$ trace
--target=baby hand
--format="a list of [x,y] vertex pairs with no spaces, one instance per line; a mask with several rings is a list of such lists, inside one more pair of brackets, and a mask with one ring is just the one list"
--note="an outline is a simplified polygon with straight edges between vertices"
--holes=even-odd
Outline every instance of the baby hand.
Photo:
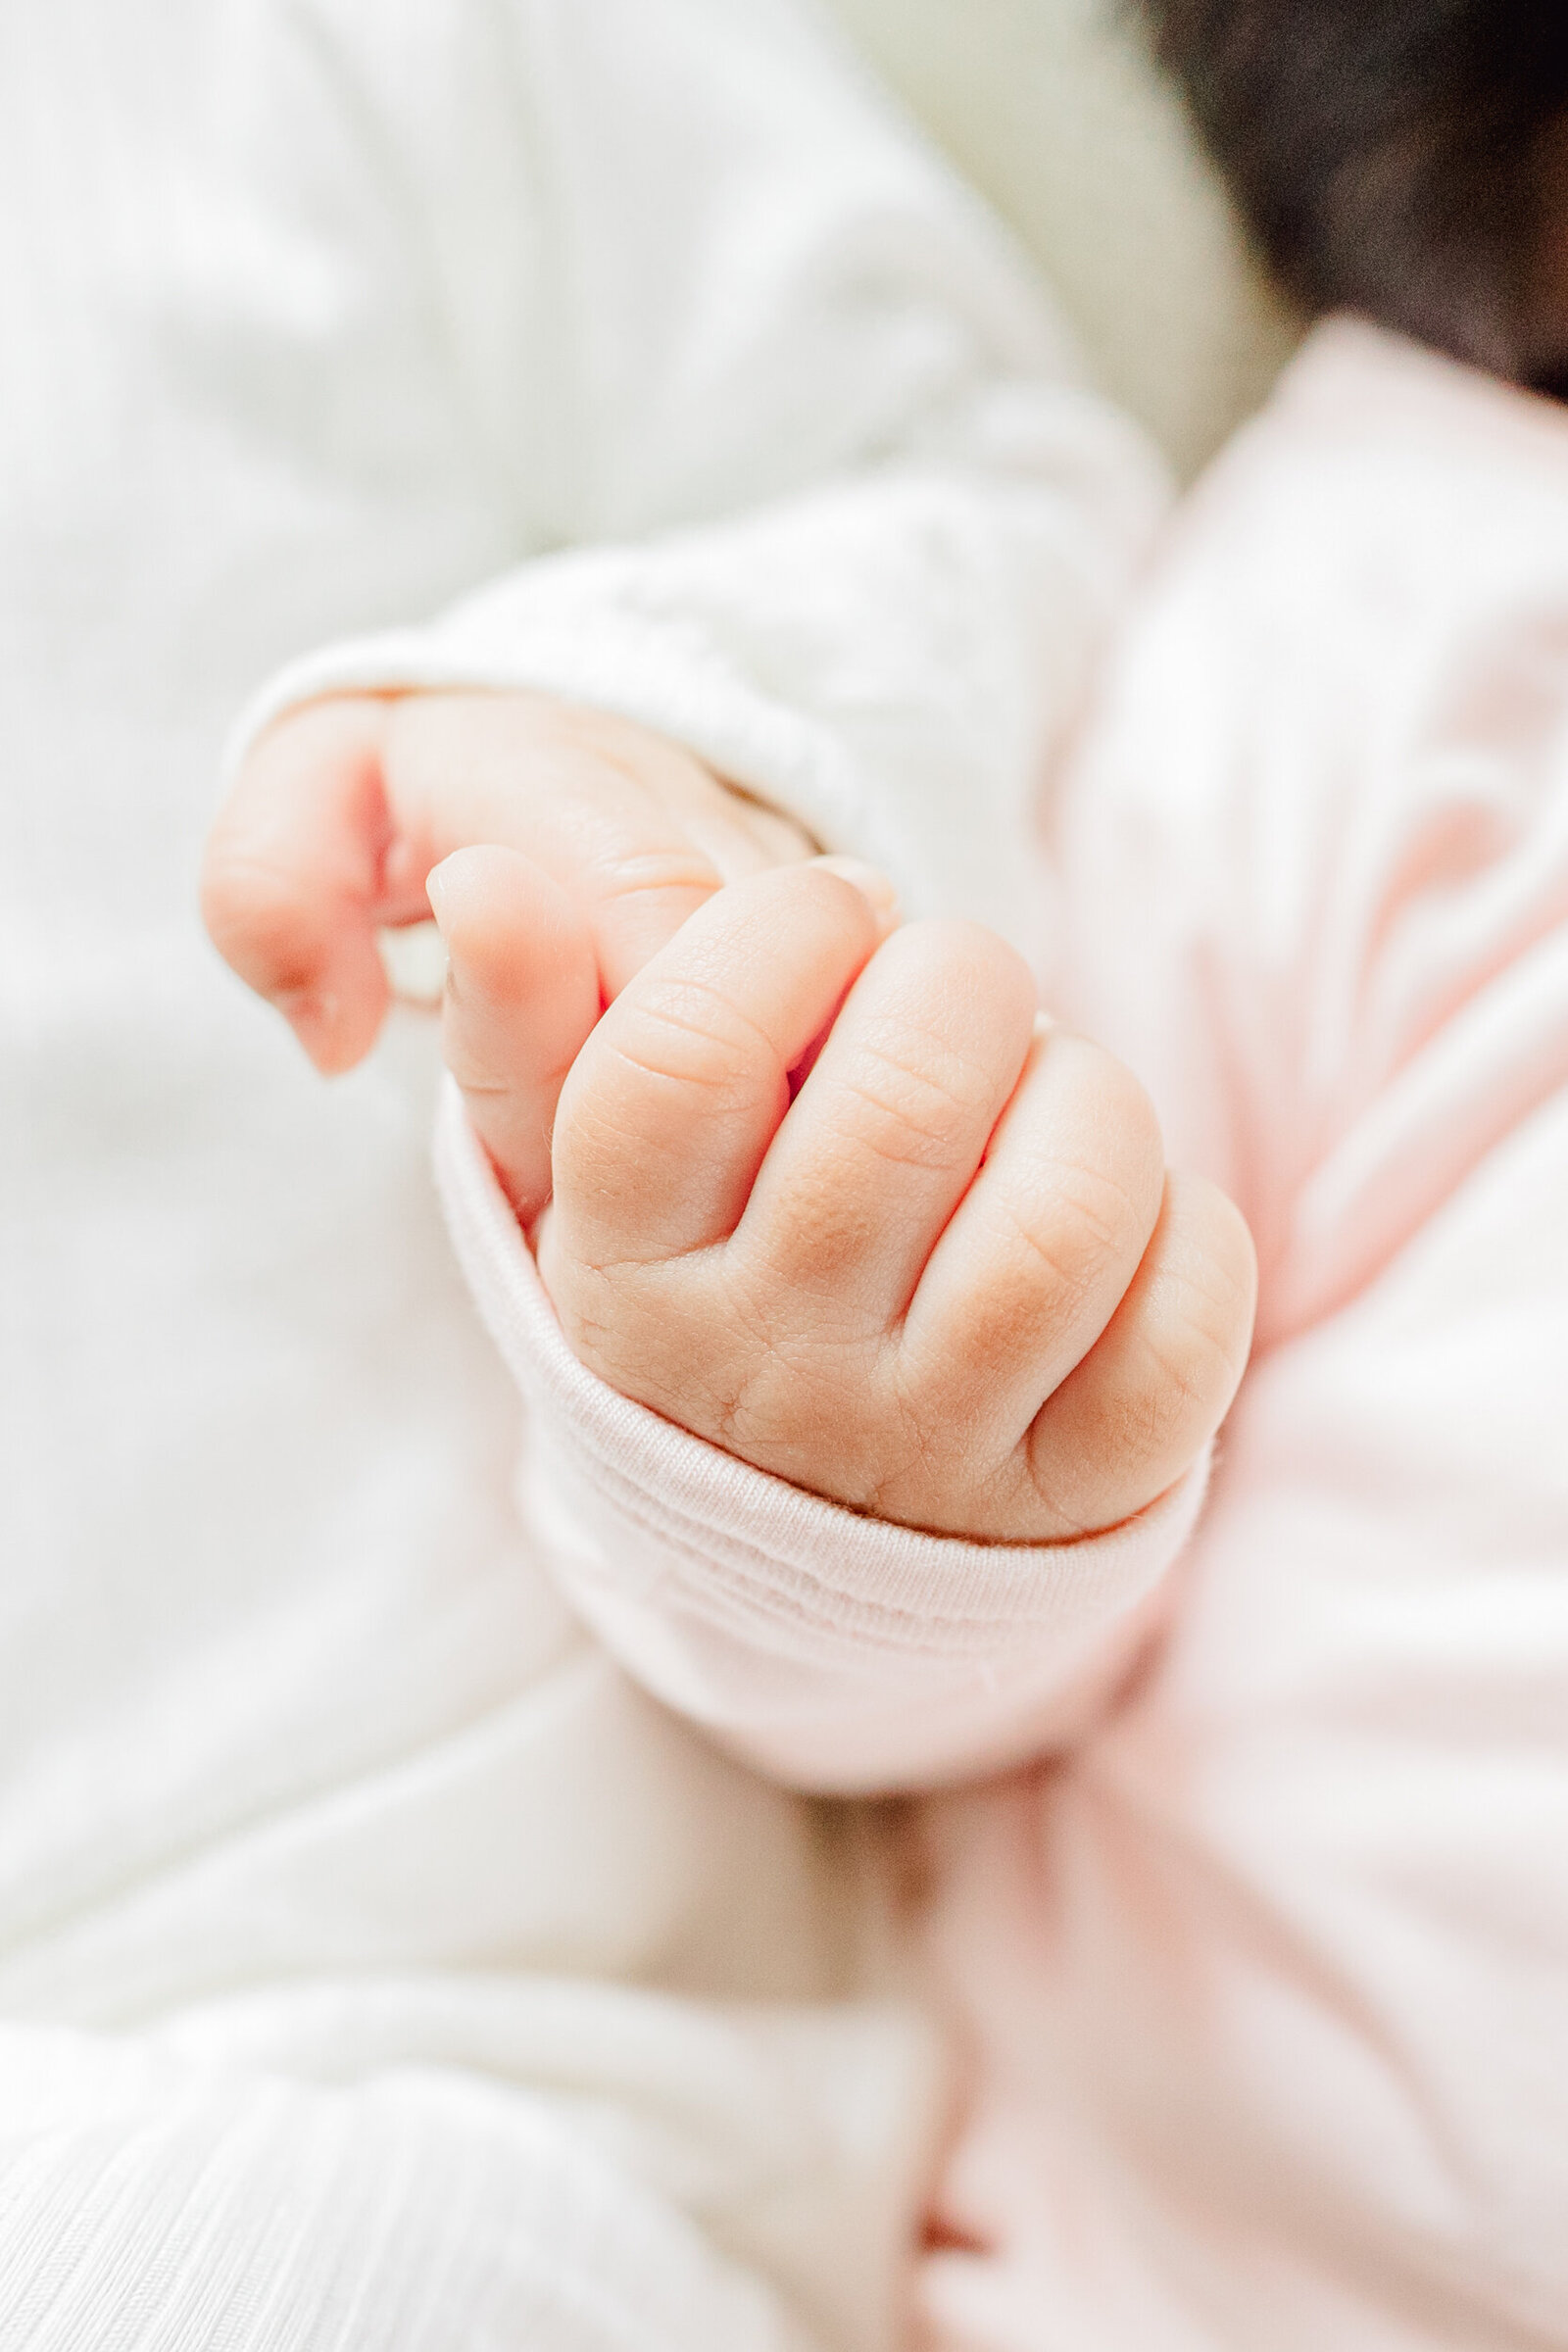
[[504,844],[522,852],[558,885],[560,917],[573,916],[591,944],[597,972],[592,1011],[574,1042],[579,1045],[600,1008],[721,881],[810,853],[812,845],[789,822],[727,789],[691,754],[628,721],[530,694],[435,692],[384,697],[342,695],[309,705],[277,721],[253,747],[212,833],[203,867],[203,910],[214,941],[240,976],[286,1014],[311,1058],[325,1072],[351,1067],[372,1045],[389,999],[375,935],[428,916],[424,883],[432,865],[471,843]]
[[[594,1031],[562,1090],[554,1139],[555,1200],[538,1233],[540,1270],[573,1348],[611,1384],[754,1464],[853,1506],[916,1527],[994,1540],[1049,1541],[1108,1528],[1157,1497],[1187,1468],[1226,1412],[1247,1355],[1253,1300],[1253,1251],[1239,1211],[1206,1182],[1167,1174],[1152,1106],[1125,1069],[1086,1040],[1038,1021],[1028,969],[1003,942],[977,926],[942,921],[887,931],[876,878],[825,860],[748,880],[710,900],[623,992]],[[475,850],[435,877],[456,993],[448,1010],[450,1059],[482,1076],[470,1099],[514,1199],[538,1180],[513,1178],[496,1112],[514,1068],[526,1104],[530,1059],[547,1054],[505,983],[510,957],[532,932],[527,867]]]

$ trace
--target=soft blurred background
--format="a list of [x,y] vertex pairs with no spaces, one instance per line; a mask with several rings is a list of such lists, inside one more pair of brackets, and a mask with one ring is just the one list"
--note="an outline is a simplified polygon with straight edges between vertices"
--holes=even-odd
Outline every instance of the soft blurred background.
[[1023,237],[1069,314],[1101,384],[1151,427],[1183,476],[1190,476],[1262,398],[1298,331],[1262,281],[1221,189],[1147,53],[1134,0],[831,0],[836,14],[879,71]]

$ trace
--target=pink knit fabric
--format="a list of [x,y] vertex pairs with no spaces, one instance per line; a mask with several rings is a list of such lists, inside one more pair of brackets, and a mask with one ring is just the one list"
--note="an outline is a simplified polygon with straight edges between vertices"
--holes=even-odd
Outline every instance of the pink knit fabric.
[[[1324,329],[1171,533],[1051,822],[1062,893],[1058,1001],[1133,1063],[1158,1100],[1173,1155],[1229,1183],[1254,1222],[1264,1265],[1260,1340],[1200,1521],[1198,1477],[1116,1536],[1053,1553],[970,1548],[873,1526],[733,1463],[605,1390],[571,1362],[469,1140],[449,1120],[443,1152],[449,1205],[470,1277],[534,1406],[528,1505],[577,1605],[638,1675],[770,1768],[811,1786],[931,1785],[1010,1762],[1008,1772],[925,1801],[930,1950],[971,2053],[968,2099],[940,2188],[941,2240],[919,2280],[924,2328],[948,2352],[1495,2352],[1568,2343],[1568,417],[1364,328]],[[1130,1682],[1127,1665],[1164,1598],[1158,1642]]]

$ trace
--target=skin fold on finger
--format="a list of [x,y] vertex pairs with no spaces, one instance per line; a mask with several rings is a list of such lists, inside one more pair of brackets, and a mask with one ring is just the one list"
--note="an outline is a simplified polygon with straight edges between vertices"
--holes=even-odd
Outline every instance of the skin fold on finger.
[[1035,1007],[1034,983],[1022,958],[994,933],[964,921],[926,921],[894,932],[856,981],[764,1161],[728,1253],[736,1281],[760,1302],[845,1317],[860,1329],[883,1335],[903,1317],[922,1267],[978,1168],[999,1113],[1012,1093],[1029,1051]]
[[1098,1341],[1134,1278],[1161,1211],[1164,1150],[1152,1104],[1129,1071],[1091,1041],[1049,1023],[1036,1031],[1017,1086],[997,1123],[980,1172],[930,1254],[905,1321],[899,1358],[900,1381],[913,1398],[940,1392],[946,1398],[944,1422],[955,1446],[1003,1455],[1022,1439],[1043,1402]]
[[596,956],[585,916],[566,892],[517,853],[498,847],[475,847],[456,852],[428,876],[428,896],[448,953],[449,968],[442,1014],[444,1057],[464,1096],[470,1119],[521,1222],[526,1224],[541,1210],[551,1191],[551,1137],[562,1082],[598,1019],[601,1007]]
[[789,1073],[878,944],[881,918],[866,889],[820,862],[774,870],[734,885],[710,899],[608,1009],[564,1088],[556,1133],[557,1251],[590,1268],[672,1258],[722,1241],[732,1232],[789,1102]]
[[369,1049],[387,1005],[387,988],[374,938],[378,924],[408,917],[389,910],[383,869],[392,828],[381,780],[387,707],[373,697],[343,697],[299,710],[262,736],[244,764],[207,843],[201,881],[202,915],[217,948],[241,978],[288,1018],[306,1052],[323,1073],[348,1068]]
[[1166,1180],[1160,1216],[1132,1284],[1100,1340],[1042,1408],[1029,1434],[1025,1451],[1032,1489],[1051,1514],[1073,1533],[1107,1530],[1153,1501],[1187,1470],[1227,1413],[1244,1372],[1250,1342],[1256,1293],[1256,1264],[1251,1236],[1238,1208],[1216,1186],[1195,1176],[1172,1172]]

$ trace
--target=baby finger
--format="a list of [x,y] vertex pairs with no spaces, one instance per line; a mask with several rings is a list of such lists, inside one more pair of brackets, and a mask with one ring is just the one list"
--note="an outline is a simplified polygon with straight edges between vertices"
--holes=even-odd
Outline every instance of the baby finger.
[[388,901],[382,860],[391,830],[381,768],[388,706],[370,697],[347,697],[306,707],[267,731],[248,758],[214,827],[204,858],[201,892],[204,920],[218,949],[241,978],[286,1016],[309,1056],[323,1073],[347,1069],[370,1050],[386,1007],[389,993],[374,942],[378,924],[410,920],[421,908]]
[[909,925],[892,935],[857,981],[764,1162],[731,1250],[737,1275],[759,1295],[786,1306],[804,1298],[877,1334],[892,1329],[903,1316],[938,1238],[969,1186],[1030,1050],[1036,992],[1026,963],[1003,939],[973,923],[932,919]]
[[1035,1489],[1073,1531],[1105,1530],[1152,1502],[1188,1469],[1228,1411],[1247,1361],[1255,1300],[1255,1253],[1242,1214],[1223,1193],[1201,1178],[1168,1174],[1159,1219],[1133,1282],[1097,1345],[1041,1408],[1028,1437],[1027,1458]]
[[730,886],[708,901],[610,1006],[564,1088],[556,1132],[554,1257],[557,1265],[651,1262],[698,1250],[727,1237],[741,1214],[759,1166],[788,1105],[790,1076],[877,945],[881,918],[872,902],[881,878],[867,875],[862,889],[819,861],[766,872]]
[[1023,1074],[991,1138],[984,1165],[931,1254],[906,1317],[901,1348],[901,1375],[907,1394],[927,1400],[956,1445],[1004,1456],[1023,1438],[1041,1404],[1102,1336],[1132,1281],[1160,1212],[1164,1150],[1152,1106],[1130,1071],[1091,1041],[1048,1025],[1034,1039]]
[[600,1014],[598,965],[587,918],[567,893],[526,858],[508,849],[485,847],[460,850],[430,873],[426,887],[450,957],[443,1014],[443,1054],[464,1095],[470,1118],[519,1217],[526,1224],[546,1202],[551,1189],[551,1133],[563,1080]]

